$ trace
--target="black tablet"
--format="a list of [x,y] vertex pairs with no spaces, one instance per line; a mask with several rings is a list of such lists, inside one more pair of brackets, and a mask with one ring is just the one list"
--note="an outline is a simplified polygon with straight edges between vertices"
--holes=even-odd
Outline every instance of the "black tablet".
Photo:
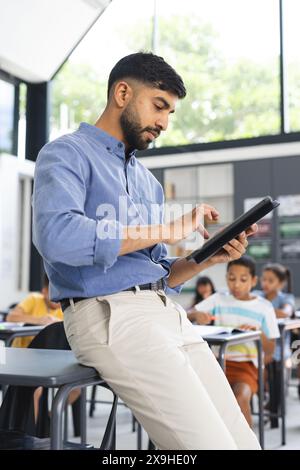
[[226,244],[231,240],[237,237],[241,233],[247,229],[266,215],[279,205],[278,201],[273,199],[269,196],[267,196],[248,211],[240,216],[232,223],[210,238],[201,248],[194,251],[185,258],[188,260],[193,260],[197,263],[200,263],[213,255],[221,249]]

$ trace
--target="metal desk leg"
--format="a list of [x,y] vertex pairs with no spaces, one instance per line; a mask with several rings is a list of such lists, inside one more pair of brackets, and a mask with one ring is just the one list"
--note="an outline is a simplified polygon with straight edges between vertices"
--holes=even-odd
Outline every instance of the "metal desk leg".
[[73,387],[74,386],[65,385],[60,387],[52,403],[51,414],[50,430],[51,442],[51,446],[50,446],[52,450],[61,450],[63,447],[62,423],[63,419],[63,413],[68,396]]
[[136,420],[132,412],[132,432],[135,432],[136,426]]
[[[52,403],[51,412],[50,432],[51,440],[51,449],[60,450],[63,448],[62,432],[62,428],[63,412],[68,396],[71,391],[76,388],[80,388],[83,392],[84,403],[86,403],[86,392],[85,387],[103,383],[103,381],[98,379],[99,380],[89,380],[85,382],[81,381],[77,383],[62,385],[58,390],[56,394]],[[115,415],[117,404],[117,398],[114,394],[115,399],[114,400],[113,409],[111,415]],[[86,437],[86,430],[82,430],[84,440]],[[86,424],[86,413],[85,415],[84,421],[80,422],[84,425]],[[110,419],[111,422],[111,416]],[[115,425],[114,428],[115,431]]]
[[90,403],[89,417],[93,417],[93,414],[95,410],[95,406],[96,394],[97,389],[95,385],[92,388]]
[[139,422],[137,422],[137,448],[138,450],[142,450],[142,428]]
[[12,344],[14,340],[17,336],[16,335],[12,335],[6,339],[5,342],[5,347],[11,347]]
[[284,360],[285,338],[285,330],[283,329],[281,333],[280,340],[281,349],[280,354],[281,354],[280,363],[280,412],[282,420],[281,439],[282,446],[286,444],[286,432],[285,399],[285,379],[284,381],[285,375],[285,364]]
[[[12,344],[14,340],[17,336],[15,335],[11,335],[11,336],[1,341],[5,341],[4,342],[5,347],[11,347]],[[2,401],[3,401],[9,385],[2,385]]]
[[65,406],[64,413],[64,439],[63,437],[64,442],[68,441],[68,420],[69,414],[68,405],[67,401]]
[[81,443],[86,445],[87,441],[87,429],[86,410],[86,387],[85,387],[81,389],[80,400],[80,421],[81,439]]
[[5,395],[9,386],[7,385],[2,384],[1,386],[2,392],[2,402],[3,402]]
[[260,444],[262,449],[264,449],[264,410],[263,405],[264,393],[264,389],[263,366],[263,351],[262,346],[261,339],[257,339],[259,340],[256,340],[256,344],[258,356],[258,389],[259,411],[259,438]]
[[224,343],[220,345],[219,353],[218,357],[219,363],[224,372],[225,372],[225,357],[226,343]]

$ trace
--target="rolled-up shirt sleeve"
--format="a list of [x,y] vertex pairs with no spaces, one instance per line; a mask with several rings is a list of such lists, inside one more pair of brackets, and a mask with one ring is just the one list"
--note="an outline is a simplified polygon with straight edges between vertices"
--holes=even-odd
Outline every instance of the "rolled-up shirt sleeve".
[[96,231],[97,235],[96,239],[95,252],[94,260],[95,264],[101,264],[108,268],[114,264],[120,251],[123,231],[123,225],[119,221],[115,220],[110,220],[104,219],[97,222],[97,227]]
[[183,284],[180,284],[172,288],[168,286],[167,281],[168,283],[168,278],[170,274],[172,264],[173,264],[180,258],[178,257],[171,257],[160,260],[160,262],[164,267],[168,269],[169,273],[164,277],[165,287],[165,292],[168,294],[178,294],[182,291]]
[[77,148],[71,144],[57,140],[45,146],[40,153],[36,165],[32,203],[33,209],[33,241],[42,257],[49,263],[61,263],[72,266],[87,266],[95,264],[102,265],[105,271],[116,262],[122,244],[122,224],[116,220],[97,220],[95,213],[95,219],[86,216],[84,211],[86,196],[87,184],[89,176],[89,169]]
[[179,259],[181,258],[177,257],[168,257],[166,256],[167,252],[167,249],[164,244],[159,244],[160,250],[160,254],[159,258],[157,262],[161,264],[167,271],[167,274],[163,277],[165,292],[168,294],[178,294],[182,291],[183,284],[180,284],[172,288],[168,286],[168,279],[170,275],[172,265]]

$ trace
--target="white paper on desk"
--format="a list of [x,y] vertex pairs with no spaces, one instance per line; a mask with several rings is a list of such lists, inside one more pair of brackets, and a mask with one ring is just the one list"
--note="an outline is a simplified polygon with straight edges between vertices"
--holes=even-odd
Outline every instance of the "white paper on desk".
[[18,328],[24,325],[24,322],[1,322],[0,325],[0,330],[3,329],[11,329]]
[[230,327],[221,326],[205,325],[194,325],[194,327],[199,335],[202,337],[219,334],[222,333],[230,333],[232,332],[234,328]]

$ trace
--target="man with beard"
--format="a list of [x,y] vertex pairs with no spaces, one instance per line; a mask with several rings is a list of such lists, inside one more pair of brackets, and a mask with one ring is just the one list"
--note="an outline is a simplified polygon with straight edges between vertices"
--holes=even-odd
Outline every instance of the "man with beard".
[[45,268],[50,280],[51,299],[62,304],[66,334],[71,347],[80,363],[94,367],[117,394],[129,406],[158,449],[259,449],[258,441],[245,420],[221,369],[207,345],[196,333],[184,310],[167,296],[179,292],[183,283],[209,266],[239,258],[245,252],[248,234],[256,230],[256,226],[229,243],[209,260],[198,265],[192,261],[167,256],[166,244],[172,245],[197,230],[208,236],[200,222],[204,214],[212,220],[218,219],[218,212],[213,207],[203,204],[168,224],[163,223],[163,189],[157,180],[136,158],[135,151],[144,149],[167,128],[169,115],[174,112],[178,100],[184,98],[186,92],[182,79],[164,59],[150,53],[135,53],[120,59],[109,75],[107,106],[95,125],[82,123],[77,131],[44,146],[37,159],[33,202],[33,235],[36,246],[44,260]]

